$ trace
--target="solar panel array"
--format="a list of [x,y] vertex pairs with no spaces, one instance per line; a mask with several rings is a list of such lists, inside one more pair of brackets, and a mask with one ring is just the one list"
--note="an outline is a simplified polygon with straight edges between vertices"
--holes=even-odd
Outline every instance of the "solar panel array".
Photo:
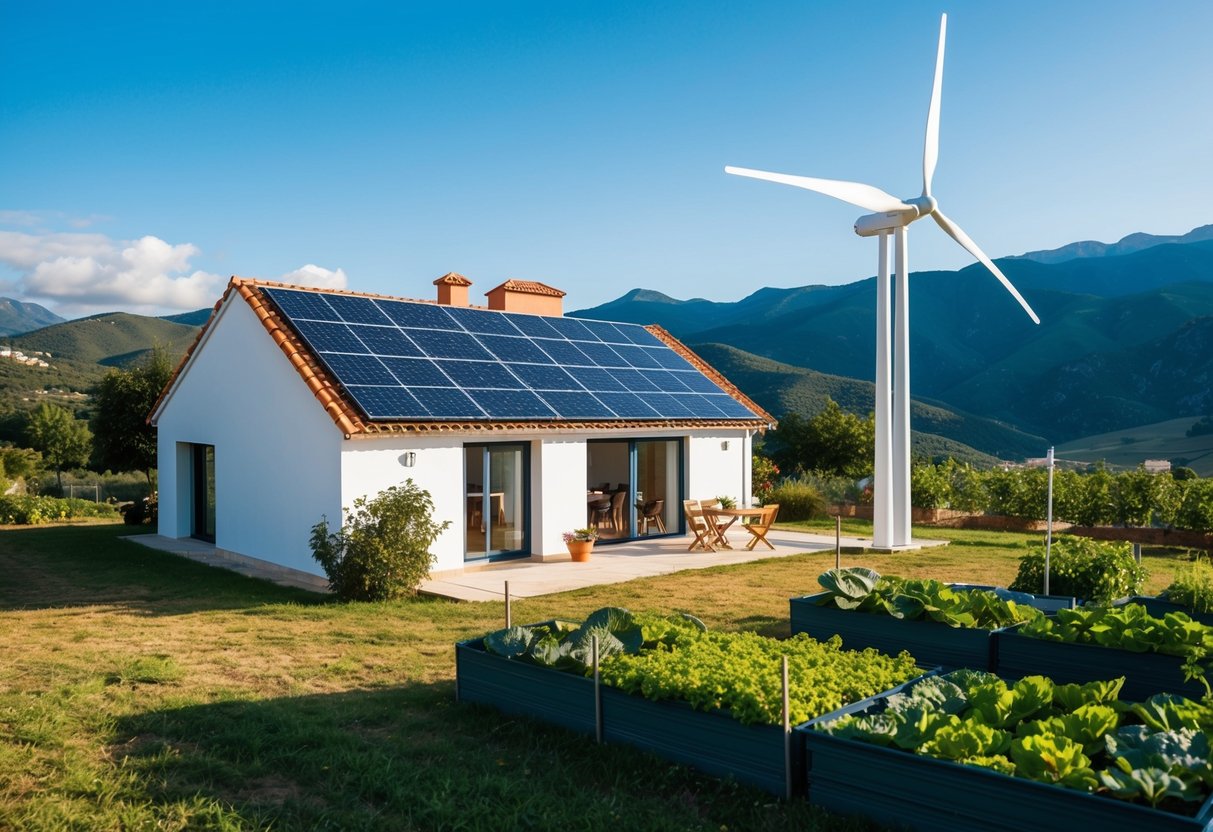
[[332,375],[370,420],[708,420],[757,418],[754,414],[642,326],[266,287],[264,292]]

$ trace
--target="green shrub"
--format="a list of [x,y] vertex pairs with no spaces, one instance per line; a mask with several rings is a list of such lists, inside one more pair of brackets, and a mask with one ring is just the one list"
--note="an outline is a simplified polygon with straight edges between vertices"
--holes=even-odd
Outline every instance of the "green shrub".
[[353,511],[347,510],[348,521],[337,533],[330,533],[326,517],[312,528],[310,544],[314,557],[321,565],[329,579],[332,591],[344,600],[388,600],[414,594],[420,583],[427,577],[434,558],[429,548],[450,522],[437,523],[432,520],[433,504],[429,492],[421,489],[409,478],[404,485],[390,487],[371,500],[364,497],[355,500]]
[[776,504],[780,505],[779,520],[807,520],[817,516],[824,516],[826,502],[820,491],[810,483],[799,479],[787,479],[780,483],[762,497],[764,504]]
[[0,524],[30,525],[83,518],[111,518],[115,516],[115,509],[111,505],[80,499],[65,499],[28,495],[0,495]]
[[[1053,541],[1050,560],[1050,594],[1073,596],[1088,602],[1107,603],[1118,598],[1140,593],[1149,572],[1133,559],[1131,543],[1123,542],[1103,542],[1076,536],[1061,536]],[[1018,574],[1010,588],[1017,591],[1043,593],[1045,548],[1043,542],[1038,549],[1020,558]]]
[[1205,532],[1213,530],[1213,479],[1199,479],[1182,480],[1182,493],[1174,525],[1180,529]]
[[1213,613],[1213,565],[1208,560],[1202,559],[1180,568],[1176,571],[1173,582],[1163,591],[1162,597],[1171,602],[1188,608],[1195,612],[1204,613]]

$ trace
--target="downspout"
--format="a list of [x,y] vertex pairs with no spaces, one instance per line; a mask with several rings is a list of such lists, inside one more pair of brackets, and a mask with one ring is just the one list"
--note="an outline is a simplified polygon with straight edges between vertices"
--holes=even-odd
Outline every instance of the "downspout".
[[747,475],[746,469],[748,460],[752,459],[751,444],[752,431],[747,428],[745,432],[745,438],[742,451],[741,465],[742,479],[742,497],[741,508],[749,508],[752,502],[751,485],[750,481],[752,477]]

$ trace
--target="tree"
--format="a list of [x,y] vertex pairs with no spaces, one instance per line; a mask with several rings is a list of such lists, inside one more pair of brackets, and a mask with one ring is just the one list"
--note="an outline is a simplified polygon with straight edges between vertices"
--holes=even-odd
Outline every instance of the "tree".
[[32,412],[27,430],[27,440],[32,448],[42,453],[44,461],[55,468],[60,494],[62,490],[61,474],[64,467],[83,466],[88,462],[92,445],[92,435],[86,422],[76,419],[69,411],[48,403],[44,403]]
[[115,370],[108,373],[94,390],[95,410],[92,427],[95,438],[96,458],[99,467],[117,471],[138,470],[144,472],[150,490],[152,486],[152,471],[156,465],[157,446],[156,429],[146,422],[150,412],[172,374],[172,366],[162,349],[157,348],[143,364],[124,370]]
[[875,428],[873,416],[864,419],[854,414],[843,411],[837,403],[828,397],[825,408],[809,420],[795,413],[788,413],[780,419],[779,427],[768,435],[766,442],[772,456],[783,471],[816,471],[853,477],[861,477],[871,473],[873,468]]

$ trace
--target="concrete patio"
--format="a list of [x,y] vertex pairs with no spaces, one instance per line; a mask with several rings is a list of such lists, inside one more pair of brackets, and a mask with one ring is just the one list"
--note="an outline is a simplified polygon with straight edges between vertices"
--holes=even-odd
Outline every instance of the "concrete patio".
[[[513,560],[453,574],[435,576],[421,585],[421,593],[464,601],[499,601],[504,599],[504,582],[509,581],[510,597],[530,597],[688,570],[742,563],[809,552],[834,553],[835,536],[772,529],[768,537],[775,551],[760,546],[751,552],[743,548],[749,535],[732,533],[729,541],[735,548],[713,552],[687,551],[691,536],[680,536],[596,546],[589,562]],[[840,541],[845,553],[870,549],[872,539],[843,536]],[[946,540],[914,540],[912,548],[946,545]]]
[[[437,575],[421,584],[420,593],[462,601],[503,601],[506,580],[512,597],[531,597],[599,585],[625,582],[633,579],[813,552],[834,553],[835,536],[772,529],[768,537],[775,551],[760,546],[751,552],[743,548],[749,536],[735,531],[728,536],[733,549],[687,552],[692,536],[665,537],[610,545],[597,544],[589,562],[575,563],[570,560],[511,560],[459,572]],[[326,579],[220,549],[209,543],[192,539],[173,539],[153,534],[125,537],[129,541],[210,565],[283,585],[320,592],[328,590]],[[841,537],[843,552],[852,553],[871,548],[871,538]],[[946,545],[946,541],[915,539],[909,549]]]

